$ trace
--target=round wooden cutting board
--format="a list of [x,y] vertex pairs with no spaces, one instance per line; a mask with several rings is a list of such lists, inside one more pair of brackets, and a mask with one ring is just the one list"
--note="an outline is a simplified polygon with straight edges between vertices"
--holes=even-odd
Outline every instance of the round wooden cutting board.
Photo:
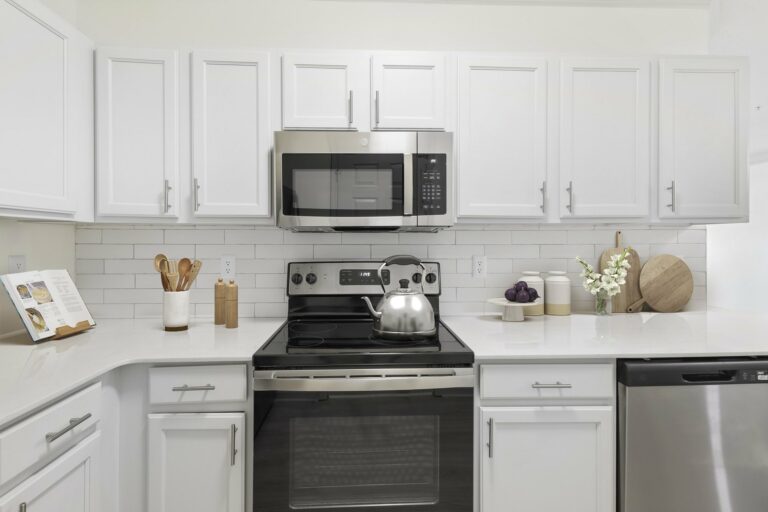
[[655,312],[678,312],[688,303],[692,296],[694,287],[692,274],[686,263],[676,256],[668,255],[661,255],[650,258],[641,271],[639,283],[643,300],[630,306],[633,310],[642,306],[642,302],[647,303]]

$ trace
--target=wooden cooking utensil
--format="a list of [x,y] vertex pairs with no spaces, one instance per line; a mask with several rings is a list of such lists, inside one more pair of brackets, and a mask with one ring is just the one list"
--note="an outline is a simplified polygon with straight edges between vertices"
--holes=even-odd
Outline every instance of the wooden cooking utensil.
[[170,291],[170,284],[167,278],[167,274],[163,270],[168,261],[166,256],[161,253],[155,256],[154,261],[154,266],[156,271],[160,273],[161,279],[161,283],[164,291]]
[[196,259],[192,264],[192,268],[187,275],[187,278],[185,282],[183,290],[185,291],[190,289],[196,278],[199,273],[202,266],[202,262]]
[[164,291],[174,291],[173,284],[171,277],[172,274],[171,269],[171,262],[166,259],[161,261],[160,265],[161,271],[161,278],[163,281]]
[[179,260],[178,265],[179,282],[176,291],[184,291],[186,282],[189,273],[192,267],[192,261],[186,257]]
[[155,269],[157,272],[161,272],[161,264],[163,260],[167,261],[167,256],[161,253],[160,253],[155,256],[154,261],[154,265]]
[[693,293],[693,276],[688,266],[678,257],[670,255],[660,255],[652,258],[646,263],[641,272],[639,281],[642,298],[629,306],[629,312],[640,311],[645,302],[656,312],[676,312],[681,310],[689,301]]
[[[642,298],[640,291],[639,281],[641,270],[641,263],[638,253],[630,247],[628,250],[627,260],[631,266],[627,271],[626,284],[621,286],[621,292],[612,298],[612,303],[613,311],[618,313],[629,312],[629,307]],[[609,265],[612,256],[621,254],[624,250],[621,231],[616,231],[616,237],[615,248],[608,249],[603,252],[600,258],[599,265],[599,271],[601,272]]]

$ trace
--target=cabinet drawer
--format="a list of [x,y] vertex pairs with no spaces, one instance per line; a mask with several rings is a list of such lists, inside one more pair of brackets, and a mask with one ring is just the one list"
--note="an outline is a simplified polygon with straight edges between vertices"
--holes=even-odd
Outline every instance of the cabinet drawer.
[[482,399],[522,398],[570,398],[579,399],[610,398],[614,396],[614,378],[612,365],[608,364],[512,364],[510,365],[482,365],[481,372],[480,394]]
[[17,425],[0,432],[0,486],[34,464],[50,456],[55,455],[70,447],[83,433],[98,422],[100,418],[101,384],[97,383],[38,413]]
[[158,367],[150,369],[149,377],[150,399],[151,404],[172,404],[246,401],[247,392],[246,365],[221,365],[217,366]]

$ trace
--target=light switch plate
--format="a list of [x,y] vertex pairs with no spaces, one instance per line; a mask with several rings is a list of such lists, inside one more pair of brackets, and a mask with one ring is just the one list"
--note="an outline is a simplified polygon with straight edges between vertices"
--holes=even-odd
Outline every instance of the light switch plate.
[[25,272],[27,268],[26,263],[26,255],[8,255],[8,273],[14,273]]

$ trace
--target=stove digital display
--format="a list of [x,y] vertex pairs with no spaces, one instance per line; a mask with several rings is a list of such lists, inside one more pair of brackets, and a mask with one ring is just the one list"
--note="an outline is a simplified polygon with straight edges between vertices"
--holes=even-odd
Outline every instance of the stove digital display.
[[[343,286],[350,285],[379,285],[379,280],[376,269],[341,269],[339,275],[339,284]],[[389,285],[390,281],[390,274],[389,270],[385,269],[382,271],[382,275],[384,282],[384,286]]]

